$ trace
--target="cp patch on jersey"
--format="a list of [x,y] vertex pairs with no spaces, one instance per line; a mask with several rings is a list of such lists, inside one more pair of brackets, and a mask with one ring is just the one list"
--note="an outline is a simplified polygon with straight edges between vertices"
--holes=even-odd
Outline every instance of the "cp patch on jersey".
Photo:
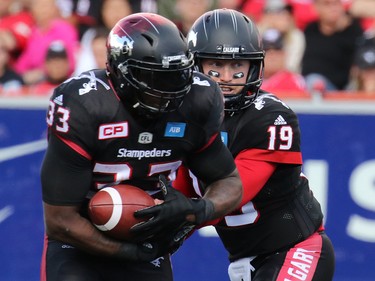
[[121,122],[123,123],[104,124],[99,126],[99,140],[115,138],[127,137],[128,135],[128,122]]

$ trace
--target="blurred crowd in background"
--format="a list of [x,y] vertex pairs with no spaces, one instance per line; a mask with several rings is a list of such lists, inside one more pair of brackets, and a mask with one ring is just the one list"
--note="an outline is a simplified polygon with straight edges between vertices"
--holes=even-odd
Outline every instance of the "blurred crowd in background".
[[317,91],[327,94],[340,92],[344,95],[350,93],[358,93],[375,97],[375,0],[369,0],[0,0],[0,96],[41,95],[50,95],[55,87],[68,78],[90,69],[105,68],[106,54],[106,39],[110,30],[118,20],[127,15],[138,12],[153,12],[167,17],[176,23],[185,36],[197,17],[209,10],[217,8],[229,8],[238,10],[244,13],[257,23],[263,40],[266,53],[264,79],[262,89],[277,93],[303,93],[308,95]]

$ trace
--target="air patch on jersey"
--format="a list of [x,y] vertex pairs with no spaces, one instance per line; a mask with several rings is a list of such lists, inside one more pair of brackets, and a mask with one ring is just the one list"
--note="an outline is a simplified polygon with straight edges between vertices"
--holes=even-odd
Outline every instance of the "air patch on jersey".
[[185,127],[186,129],[186,124],[184,123],[172,122],[168,122],[166,126],[165,132],[164,136],[169,137],[176,137],[180,138],[184,137]]
[[128,136],[128,123],[126,122],[121,122],[123,123],[104,124],[99,127],[99,140],[109,139],[114,138],[123,138]]
[[221,139],[223,143],[227,146],[228,144],[228,133],[226,132],[222,132],[224,131],[220,132],[221,136]]
[[138,142],[139,143],[144,144],[148,144],[152,142],[153,136],[153,134],[148,132],[144,132],[140,134],[139,133]]

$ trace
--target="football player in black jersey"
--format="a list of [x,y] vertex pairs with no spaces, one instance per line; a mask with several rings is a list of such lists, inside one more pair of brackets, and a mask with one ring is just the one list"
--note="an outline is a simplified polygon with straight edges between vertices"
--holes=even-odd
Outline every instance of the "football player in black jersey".
[[[47,117],[48,131],[48,147],[42,164],[41,177],[46,237],[42,265],[41,280],[88,280],[167,281],[173,279],[168,252],[173,245],[174,237],[178,241],[192,224],[200,224],[230,212],[240,203],[242,196],[242,185],[232,156],[221,140],[219,128],[224,116],[224,105],[219,86],[207,76],[193,71],[193,55],[188,51],[186,40],[170,20],[155,14],[140,13],[128,16],[119,21],[110,32],[107,43],[107,69],[87,71],[66,81],[56,88],[50,100]],[[134,227],[133,231],[141,241],[132,243],[111,239],[89,222],[87,214],[87,201],[101,188],[125,182],[140,187],[156,197],[165,200],[162,204],[141,211],[136,215],[152,217],[148,221]],[[176,170],[183,163],[208,184],[204,197],[193,201],[167,184],[175,179]]]
[[[320,206],[309,187],[308,179],[301,173],[302,159],[300,147],[300,130],[297,116],[287,104],[271,93],[260,90],[264,65],[264,53],[262,43],[256,25],[247,17],[239,12],[228,9],[221,9],[208,12],[200,17],[193,25],[188,35],[188,46],[195,56],[195,62],[200,71],[209,75],[219,84],[225,100],[225,117],[221,129],[222,140],[228,146],[235,160],[243,185],[244,193],[240,207],[230,214],[223,217],[215,226],[216,230],[229,254],[230,265],[228,271],[231,281],[269,281],[304,280],[325,281],[332,280],[335,266],[334,253],[331,241],[324,231],[323,216]],[[190,196],[194,196],[191,190],[199,191],[204,183],[193,180],[194,189],[190,188],[186,177],[194,178],[194,174],[181,167],[174,185]]]

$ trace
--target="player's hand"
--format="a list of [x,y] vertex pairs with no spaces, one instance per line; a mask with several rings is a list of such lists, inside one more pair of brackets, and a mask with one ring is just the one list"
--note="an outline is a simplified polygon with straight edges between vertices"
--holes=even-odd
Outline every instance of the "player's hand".
[[172,238],[168,246],[168,252],[171,254],[175,253],[182,245],[185,240],[189,235],[193,233],[195,229],[195,225],[191,223],[187,223],[181,227],[180,228],[177,232],[174,233]]
[[177,230],[168,231],[168,230],[154,237],[153,244],[157,245],[160,256],[161,256],[168,253],[168,254],[172,254],[176,252],[183,244],[187,236],[189,236],[194,231],[195,227],[195,225],[191,223],[186,223]]
[[157,243],[153,243],[147,242],[137,244],[135,243],[128,243],[124,242],[121,247],[120,250],[117,255],[118,258],[130,261],[139,262],[148,262],[153,260],[161,256],[167,252],[163,249]]
[[163,256],[167,254],[172,254],[176,252],[182,245],[187,235],[191,232],[195,225],[187,224],[182,227],[176,232],[171,234],[159,237],[158,241],[147,242],[139,243],[130,243],[124,242],[117,256],[118,258],[136,262],[148,262],[154,260],[159,257]]
[[[140,239],[144,240],[151,239],[167,229],[172,230],[179,230],[181,226],[188,222],[196,224],[200,224],[210,218],[214,210],[212,202],[202,199],[192,199],[185,196],[180,192],[169,185],[165,185],[161,187],[165,196],[164,202],[161,204],[140,210],[134,213],[135,217],[140,218],[151,218],[132,227],[131,231]],[[195,219],[191,222],[188,218],[189,215],[194,215]]]

